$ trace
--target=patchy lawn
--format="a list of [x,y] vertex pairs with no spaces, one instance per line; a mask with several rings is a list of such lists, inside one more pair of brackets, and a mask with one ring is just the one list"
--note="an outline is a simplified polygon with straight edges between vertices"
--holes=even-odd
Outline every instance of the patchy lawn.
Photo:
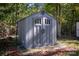
[[[21,55],[21,56],[79,56],[79,40],[76,40],[76,39],[58,39],[57,44],[55,46],[47,46],[47,47],[36,48],[36,49],[26,49],[26,50],[18,50],[18,49],[14,48],[14,46],[16,47],[16,45],[15,44],[16,42],[15,41],[11,42],[12,45],[10,49],[8,48],[9,50],[4,51],[5,48],[2,49],[2,50],[0,50],[0,55],[7,55],[7,56],[20,56]],[[8,44],[6,43],[6,44]],[[11,40],[12,41],[12,40]],[[12,46],[13,46],[13,47]],[[7,47],[6,48],[7,48]],[[12,49],[11,49],[12,48]]]
[[71,47],[79,49],[79,40],[73,39],[59,39],[57,42],[60,44],[65,45],[69,47]]
[[77,51],[67,52],[64,53],[64,55],[77,56],[79,56],[79,40],[75,39],[70,39],[72,38],[68,39],[69,38],[65,39],[59,39],[57,42],[61,45],[67,45],[65,46],[77,49]]
[[73,39],[60,39],[56,42],[59,43],[54,46],[43,47],[34,49],[30,49],[26,52],[25,50],[22,55],[31,56],[79,56],[79,40]]

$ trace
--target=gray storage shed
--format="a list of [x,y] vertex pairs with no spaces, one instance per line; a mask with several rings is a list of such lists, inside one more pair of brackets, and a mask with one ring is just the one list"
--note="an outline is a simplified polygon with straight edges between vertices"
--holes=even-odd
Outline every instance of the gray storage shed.
[[56,44],[57,38],[57,20],[53,19],[55,18],[51,16],[47,13],[43,11],[42,12],[36,13],[28,17],[26,17],[21,20],[17,22],[17,28],[18,40],[19,40],[21,45],[20,46],[20,47],[29,48],[33,48],[45,46],[52,45]]

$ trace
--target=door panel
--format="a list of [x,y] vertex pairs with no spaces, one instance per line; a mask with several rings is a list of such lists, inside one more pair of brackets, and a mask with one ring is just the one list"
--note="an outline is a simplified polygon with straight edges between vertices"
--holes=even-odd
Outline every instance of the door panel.
[[49,41],[50,39],[50,26],[43,26],[45,27],[41,26],[33,26],[35,27],[34,30],[34,46],[36,47],[45,46],[43,45],[47,45],[51,42]]
[[50,44],[50,25],[52,24],[45,24],[45,20],[41,19],[42,23],[41,21],[41,24],[34,24],[34,28],[33,33],[34,36],[33,41],[33,46],[35,47],[46,46]]

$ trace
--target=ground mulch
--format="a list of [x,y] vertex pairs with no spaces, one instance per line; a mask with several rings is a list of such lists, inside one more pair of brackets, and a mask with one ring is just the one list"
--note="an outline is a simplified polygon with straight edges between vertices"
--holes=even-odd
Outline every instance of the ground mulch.
[[29,56],[64,56],[64,52],[73,52],[77,51],[77,49],[69,47],[68,48],[64,48],[54,49],[49,50],[51,49],[45,50],[35,51],[33,52],[25,53],[22,55]]
[[13,49],[6,51],[4,55],[7,56],[64,56],[65,54],[63,53],[68,52],[74,52],[79,51],[75,48],[69,47],[66,47],[62,48],[48,48],[36,49],[31,50],[22,52],[21,50]]

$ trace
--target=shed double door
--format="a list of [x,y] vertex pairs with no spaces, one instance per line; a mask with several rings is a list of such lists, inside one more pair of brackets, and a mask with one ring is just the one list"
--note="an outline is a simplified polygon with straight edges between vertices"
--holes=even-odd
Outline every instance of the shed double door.
[[51,32],[50,24],[44,24],[44,22],[40,23],[42,24],[38,24],[34,25],[33,36],[34,34],[33,43],[33,47],[37,47],[46,46],[50,44],[51,41],[52,43],[50,36],[50,30]]

